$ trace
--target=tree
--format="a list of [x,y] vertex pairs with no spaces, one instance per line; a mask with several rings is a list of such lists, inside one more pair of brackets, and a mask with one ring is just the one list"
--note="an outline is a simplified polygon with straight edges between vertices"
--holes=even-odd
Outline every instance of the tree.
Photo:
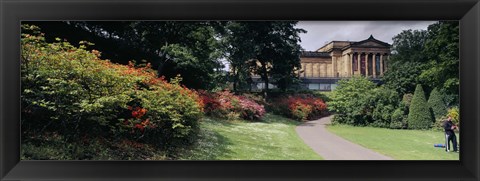
[[424,64],[416,62],[403,62],[397,61],[392,63],[389,67],[389,69],[381,79],[385,82],[385,86],[396,91],[400,95],[408,93],[413,93],[417,84],[421,83],[418,77],[419,77],[423,70]]
[[414,30],[408,29],[410,30],[404,30],[399,34],[393,37],[393,47],[392,51],[393,51],[392,55],[390,59],[392,62],[424,62],[427,60],[425,54],[422,52],[424,48],[426,39],[428,34],[426,30]]
[[[190,21],[116,21],[112,22],[98,21],[68,21],[66,22],[30,22],[40,26],[49,36],[47,39],[55,37],[65,38],[72,43],[77,43],[81,40],[86,40],[96,44],[93,48],[102,52],[102,58],[110,59],[114,62],[118,63],[127,64],[131,60],[135,60],[138,62],[151,63],[154,68],[158,70],[159,76],[165,76],[167,80],[176,77],[179,73],[183,78],[181,83],[191,88],[212,89],[220,82],[218,75],[222,74],[221,51],[218,35],[222,28],[221,22],[201,21],[196,22]],[[66,29],[73,33],[65,33]]]
[[447,114],[447,107],[445,103],[444,99],[442,95],[438,90],[437,88],[434,88],[430,94],[430,96],[428,100],[428,104],[430,108],[431,108],[434,115],[435,119],[438,119]]
[[[294,73],[300,66],[300,58],[299,58],[301,46],[297,43],[300,42],[299,33],[305,33],[305,30],[294,28],[296,22],[292,21],[257,21],[253,22],[228,22],[227,26],[226,42],[228,57],[234,76],[234,87],[241,82],[246,82],[250,77],[248,74],[253,73],[260,76],[262,81],[265,83],[264,95],[268,93],[270,83],[276,84],[280,88],[285,89],[293,83],[296,77]],[[240,71],[248,71],[246,74]],[[241,79],[243,76],[244,80]]]
[[420,79],[429,86],[433,88],[437,88],[447,94],[450,99],[449,104],[458,104],[459,84],[459,25],[458,21],[441,21],[428,26],[428,35],[423,52],[428,58],[428,68],[424,70],[420,76]]
[[389,60],[389,70],[385,72],[385,74],[382,79],[385,83],[386,86],[397,91],[398,94],[402,95],[406,93],[413,93],[416,85],[420,83],[419,76],[425,68],[424,67],[426,61],[427,61],[426,57],[422,51],[423,51],[428,34],[426,30],[413,30],[405,30],[393,37],[393,43],[392,54]]
[[411,102],[408,118],[408,127],[412,129],[426,129],[430,128],[433,122],[433,119],[432,114],[428,106],[423,89],[421,84],[418,84],[415,90],[415,92]]
[[234,22],[232,21],[227,23],[223,37],[223,43],[225,48],[227,60],[230,65],[231,76],[233,84],[233,91],[237,92],[238,89],[243,89],[251,87],[249,81],[251,78],[251,73],[249,65],[247,62],[251,60],[254,56],[254,39],[252,31],[249,27],[247,23]]
[[440,91],[445,93],[446,98],[448,105],[458,105],[459,81],[459,26],[458,21],[440,21],[429,26],[427,30],[406,30],[397,35],[393,39],[393,50],[392,55],[389,61],[391,68],[385,73],[384,82],[388,87],[396,89],[399,94],[409,93],[413,92],[414,85],[418,84],[422,84],[424,89],[428,92],[434,88],[436,88]]

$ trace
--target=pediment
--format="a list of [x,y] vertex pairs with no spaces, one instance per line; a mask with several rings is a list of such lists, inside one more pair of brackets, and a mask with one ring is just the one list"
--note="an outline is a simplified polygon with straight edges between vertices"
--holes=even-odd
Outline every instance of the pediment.
[[389,47],[389,46],[382,42],[383,43],[378,42],[374,40],[366,40],[368,41],[359,42],[356,44],[355,45],[355,46],[368,47]]

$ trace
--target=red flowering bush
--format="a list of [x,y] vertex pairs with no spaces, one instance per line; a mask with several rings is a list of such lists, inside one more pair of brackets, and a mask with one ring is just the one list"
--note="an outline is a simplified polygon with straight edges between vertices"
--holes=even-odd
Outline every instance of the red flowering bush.
[[86,47],[89,43],[81,42],[80,48],[63,41],[59,41],[48,44],[36,26],[23,26],[30,34],[22,32],[21,47],[21,73],[22,129],[24,134],[22,138],[34,137],[36,132],[55,132],[64,136],[71,142],[80,141],[82,133],[113,140],[126,138],[167,148],[185,145],[190,142],[198,127],[198,121],[202,116],[202,101],[196,93],[178,84],[179,79],[174,79],[169,83],[162,78],[157,76],[156,71],[151,69],[150,64],[136,66],[132,61],[127,65],[116,64],[109,61],[100,59],[101,54],[98,50],[87,51]]
[[297,120],[301,120],[314,119],[326,113],[326,108],[327,108],[325,103],[322,99],[307,95],[296,95],[294,96],[290,96],[285,98],[281,98],[274,101],[271,104],[273,108],[276,112]]
[[251,100],[246,97],[242,96],[238,96],[239,104],[239,111],[241,115],[242,118],[249,120],[258,120],[262,118],[266,112],[263,105],[261,105],[252,100]]
[[223,91],[213,93],[209,93],[205,91],[198,91],[202,99],[204,107],[203,109],[207,115],[218,117],[228,117],[232,118],[240,117],[244,119],[251,120],[259,120],[265,115],[265,110],[263,106],[248,98],[244,96],[239,96],[235,95],[227,90]]

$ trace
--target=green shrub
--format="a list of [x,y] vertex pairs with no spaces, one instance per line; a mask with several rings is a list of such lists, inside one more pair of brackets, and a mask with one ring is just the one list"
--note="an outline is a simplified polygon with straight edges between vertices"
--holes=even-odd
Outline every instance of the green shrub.
[[364,77],[356,77],[348,80],[342,80],[338,82],[338,86],[336,88],[331,94],[331,101],[327,103],[329,110],[338,113],[333,122],[345,124],[381,127],[390,127],[391,115],[398,106],[399,102],[399,97],[396,92],[396,91],[382,86],[378,87],[371,81]]
[[401,108],[397,108],[393,113],[391,117],[391,120],[389,128],[395,129],[399,129],[407,127],[406,126],[406,120],[407,116],[406,116],[404,111],[403,108],[399,107]]
[[78,143],[85,134],[92,138],[103,138],[111,140],[129,139],[171,149],[191,141],[196,132],[197,122],[203,115],[201,101],[195,93],[177,84],[178,80],[173,80],[171,84],[156,76],[156,71],[151,69],[149,64],[139,67],[132,62],[128,65],[114,64],[107,60],[100,59],[101,52],[94,50],[90,52],[85,49],[88,43],[82,42],[80,47],[75,47],[66,42],[59,41],[52,43],[47,43],[37,27],[24,25],[24,30],[29,30],[32,34],[22,33],[21,46],[21,75],[22,87],[21,91],[22,111],[22,122],[23,138],[35,137],[38,133],[51,132],[59,133],[67,143],[83,147]]
[[198,120],[203,116],[201,100],[195,93],[178,85],[176,80],[171,83],[163,82],[150,86],[150,89],[144,89],[136,92],[135,97],[141,107],[147,110],[144,117],[141,122],[135,124],[142,124],[141,130],[148,142],[160,144],[169,149],[174,147],[187,145],[192,142],[192,139],[198,131]]
[[408,94],[404,94],[402,98],[402,102],[407,108],[410,107],[411,102],[413,97],[413,94],[407,93]]
[[370,100],[372,100],[371,96],[374,94],[373,91],[376,87],[376,85],[365,77],[353,77],[355,78],[339,80],[337,88],[331,93],[331,101],[327,102],[328,107],[329,111],[334,112],[337,114],[334,120],[339,123],[355,125],[367,125],[371,120],[371,112],[372,114],[371,106],[372,104]]
[[433,122],[433,119],[431,111],[428,106],[422,86],[418,84],[415,90],[414,96],[413,96],[410,107],[408,117],[408,128],[413,129],[427,129],[431,127]]
[[399,97],[396,91],[383,87],[378,88],[374,89],[373,93],[370,97],[370,105],[372,112],[372,122],[367,125],[375,127],[381,127],[386,128],[390,127],[391,117],[395,110],[395,109],[399,103]]
[[431,108],[434,115],[435,119],[441,118],[443,116],[447,113],[447,108],[446,104],[442,95],[437,89],[438,88],[434,88],[432,91],[428,100],[428,104],[430,108]]

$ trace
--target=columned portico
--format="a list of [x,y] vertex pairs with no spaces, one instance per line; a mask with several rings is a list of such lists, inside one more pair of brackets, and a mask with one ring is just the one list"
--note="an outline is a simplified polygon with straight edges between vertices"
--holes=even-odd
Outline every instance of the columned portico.
[[[390,54],[390,44],[380,41],[370,36],[369,38],[362,41],[355,42],[351,41],[333,41],[327,44],[315,51],[304,51],[301,55],[301,70],[298,75],[299,75],[301,79],[308,79],[305,84],[309,85],[308,87],[335,87],[336,83],[339,79],[347,78],[355,76],[366,76],[378,82],[388,68],[386,60]],[[310,85],[311,84],[320,84],[318,85]]]

